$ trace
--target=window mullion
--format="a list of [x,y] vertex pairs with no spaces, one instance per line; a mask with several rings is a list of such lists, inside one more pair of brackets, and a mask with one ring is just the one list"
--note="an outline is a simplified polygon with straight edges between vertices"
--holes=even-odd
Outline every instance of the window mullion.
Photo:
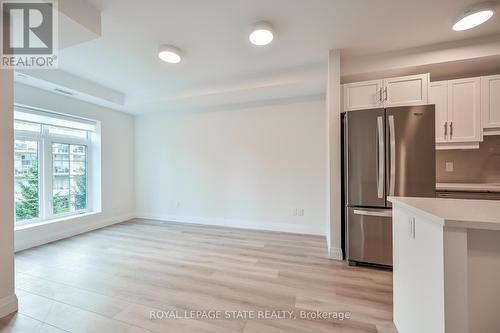
[[93,168],[94,166],[92,153],[93,155],[93,148],[91,144],[88,144],[87,147],[86,154],[87,152],[86,161],[86,167],[87,179],[86,177],[87,185],[87,211],[93,211],[94,207],[94,198],[92,194],[94,193],[93,182],[94,172]]
[[51,198],[52,186],[52,176],[51,178],[52,162],[53,164],[52,157],[51,144],[48,135],[48,127],[44,125],[42,126],[43,148],[43,155],[44,159],[43,172],[43,190],[43,196],[42,201],[44,204],[44,214],[43,219],[49,219],[52,215],[52,202]]
[[44,202],[45,193],[45,144],[42,136],[37,140],[39,149],[38,163],[39,167],[38,169],[39,173],[38,177],[39,181],[38,183],[39,187],[39,218],[44,221],[45,217],[45,200]]
[[45,219],[51,218],[52,214],[52,181],[53,181],[51,176],[53,163],[52,158],[51,144],[49,139],[45,136],[45,150],[44,155],[46,160],[44,177],[45,181],[45,194],[44,198],[45,206],[45,213],[46,211]]

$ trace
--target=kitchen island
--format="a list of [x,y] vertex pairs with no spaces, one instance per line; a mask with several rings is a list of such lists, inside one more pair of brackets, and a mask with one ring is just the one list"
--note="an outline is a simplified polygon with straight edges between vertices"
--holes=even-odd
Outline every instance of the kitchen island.
[[394,321],[399,333],[496,333],[500,332],[500,201],[427,198],[414,198],[392,197],[393,211]]

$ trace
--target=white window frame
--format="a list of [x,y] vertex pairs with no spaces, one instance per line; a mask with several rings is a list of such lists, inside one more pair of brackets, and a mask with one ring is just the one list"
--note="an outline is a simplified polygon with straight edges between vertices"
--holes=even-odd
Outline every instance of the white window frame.
[[[87,131],[87,138],[79,138],[61,135],[49,134],[49,129],[50,125],[41,124],[41,130],[39,134],[31,131],[15,130],[14,136],[15,140],[37,141],[38,145],[39,205],[39,217],[15,222],[15,226],[18,227],[59,219],[67,218],[96,211],[94,196],[95,190],[94,186],[97,175],[93,175],[96,168],[94,158],[95,154],[99,149],[96,145],[98,141],[96,138],[97,134],[93,132]],[[53,155],[52,148],[53,144],[81,145],[86,146],[86,163],[87,185],[87,204],[85,209],[76,211],[58,214],[54,214],[53,209]],[[96,121],[96,128],[100,128],[99,124]],[[58,126],[63,128],[65,126]]]

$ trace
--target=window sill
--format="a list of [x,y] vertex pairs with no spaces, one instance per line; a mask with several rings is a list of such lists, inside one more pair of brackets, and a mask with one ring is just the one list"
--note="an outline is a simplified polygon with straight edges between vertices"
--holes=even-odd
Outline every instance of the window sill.
[[15,231],[19,230],[23,230],[41,226],[44,225],[62,222],[79,218],[92,216],[95,215],[100,214],[100,212],[89,212],[85,213],[73,215],[72,215],[59,218],[32,223],[15,227]]

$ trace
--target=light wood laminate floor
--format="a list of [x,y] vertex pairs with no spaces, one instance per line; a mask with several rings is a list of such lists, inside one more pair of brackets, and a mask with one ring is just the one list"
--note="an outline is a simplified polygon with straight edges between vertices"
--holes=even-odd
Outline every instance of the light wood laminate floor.
[[[348,266],[344,263],[326,259],[326,240],[321,237],[183,224],[136,219],[21,252],[16,255],[16,290],[19,300],[19,311],[16,315],[0,320],[0,332],[123,332],[130,333],[147,332],[278,333],[385,332],[392,322],[392,277],[391,272]],[[264,313],[243,311],[292,311],[296,317],[303,311],[351,312],[351,319],[344,320],[235,318],[230,320],[184,319],[150,319],[150,311],[176,311],[183,317],[185,310],[220,310],[225,315],[238,314],[259,315]]]

